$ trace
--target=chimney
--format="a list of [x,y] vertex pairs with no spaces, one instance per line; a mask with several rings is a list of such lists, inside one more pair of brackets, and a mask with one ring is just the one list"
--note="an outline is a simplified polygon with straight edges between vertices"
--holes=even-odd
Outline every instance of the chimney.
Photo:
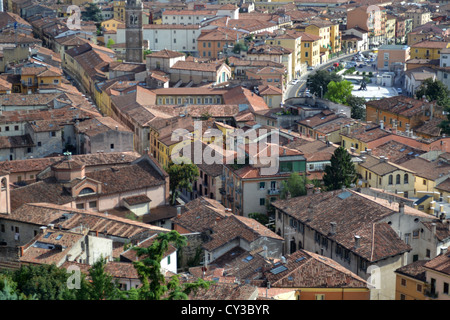
[[405,205],[403,201],[399,202],[399,212],[400,214],[404,214],[404,207]]
[[442,255],[446,254],[448,248],[446,247],[440,247],[440,254]]
[[384,129],[384,121],[382,120],[380,120],[380,128],[383,129]]
[[178,206],[177,209],[177,217],[180,217],[181,215],[181,206]]
[[312,184],[307,184],[306,187],[307,195],[312,195],[314,190],[314,185]]
[[43,233],[41,234],[45,233],[45,232],[47,228],[48,227],[43,226],[41,227],[40,228],[40,233]]
[[360,236],[356,235],[354,236],[355,244],[354,248],[356,249],[360,247]]
[[48,227],[49,229],[53,230],[54,228],[54,224],[49,224]]
[[432,235],[436,235],[436,223],[432,223],[431,225],[431,229]]
[[24,246],[20,246],[19,249],[19,254],[21,258],[24,254]]
[[335,222],[331,222],[330,225],[330,235],[335,235],[336,231],[336,227],[337,223]]
[[367,149],[366,151],[368,155],[371,155],[372,149]]

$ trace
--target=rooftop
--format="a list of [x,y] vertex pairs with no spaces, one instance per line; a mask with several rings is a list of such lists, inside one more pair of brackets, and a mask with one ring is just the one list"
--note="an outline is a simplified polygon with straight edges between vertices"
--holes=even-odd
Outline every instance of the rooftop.
[[[327,192],[272,202],[276,208],[296,219],[334,241],[339,245],[368,261],[373,262],[410,251],[412,249],[400,239],[397,234],[384,220],[397,212],[385,204],[350,189]],[[336,223],[335,233],[330,235],[330,225],[332,221]],[[355,246],[355,234],[360,237],[359,246]]]

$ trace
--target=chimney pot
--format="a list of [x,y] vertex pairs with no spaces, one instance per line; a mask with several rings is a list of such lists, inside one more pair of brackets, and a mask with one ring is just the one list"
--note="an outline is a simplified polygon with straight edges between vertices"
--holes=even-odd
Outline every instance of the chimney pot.
[[436,223],[432,223],[431,226],[431,230],[433,235],[437,234],[436,233]]
[[359,248],[360,244],[360,236],[356,235],[354,236],[355,244],[355,249],[358,248]]
[[331,227],[330,234],[333,235],[336,233],[336,227],[337,223],[335,222],[331,222],[330,225]]

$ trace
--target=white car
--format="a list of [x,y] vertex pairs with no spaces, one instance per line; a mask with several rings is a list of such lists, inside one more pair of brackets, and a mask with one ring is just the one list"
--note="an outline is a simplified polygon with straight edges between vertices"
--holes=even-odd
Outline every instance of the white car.
[[291,81],[291,84],[295,85],[296,84],[300,81],[297,79],[295,79]]

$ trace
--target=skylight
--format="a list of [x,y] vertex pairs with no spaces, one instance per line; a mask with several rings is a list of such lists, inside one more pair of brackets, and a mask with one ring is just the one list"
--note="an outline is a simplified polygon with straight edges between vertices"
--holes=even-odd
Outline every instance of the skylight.
[[273,274],[275,274],[275,275],[285,271],[289,269],[288,268],[282,265],[280,266],[275,268],[269,271]]
[[53,232],[49,232],[43,237],[45,238],[49,238],[52,233]]
[[339,198],[343,200],[351,196],[353,194],[347,191],[345,191],[338,195]]
[[56,240],[60,240],[63,236],[63,234],[59,234],[56,238]]

